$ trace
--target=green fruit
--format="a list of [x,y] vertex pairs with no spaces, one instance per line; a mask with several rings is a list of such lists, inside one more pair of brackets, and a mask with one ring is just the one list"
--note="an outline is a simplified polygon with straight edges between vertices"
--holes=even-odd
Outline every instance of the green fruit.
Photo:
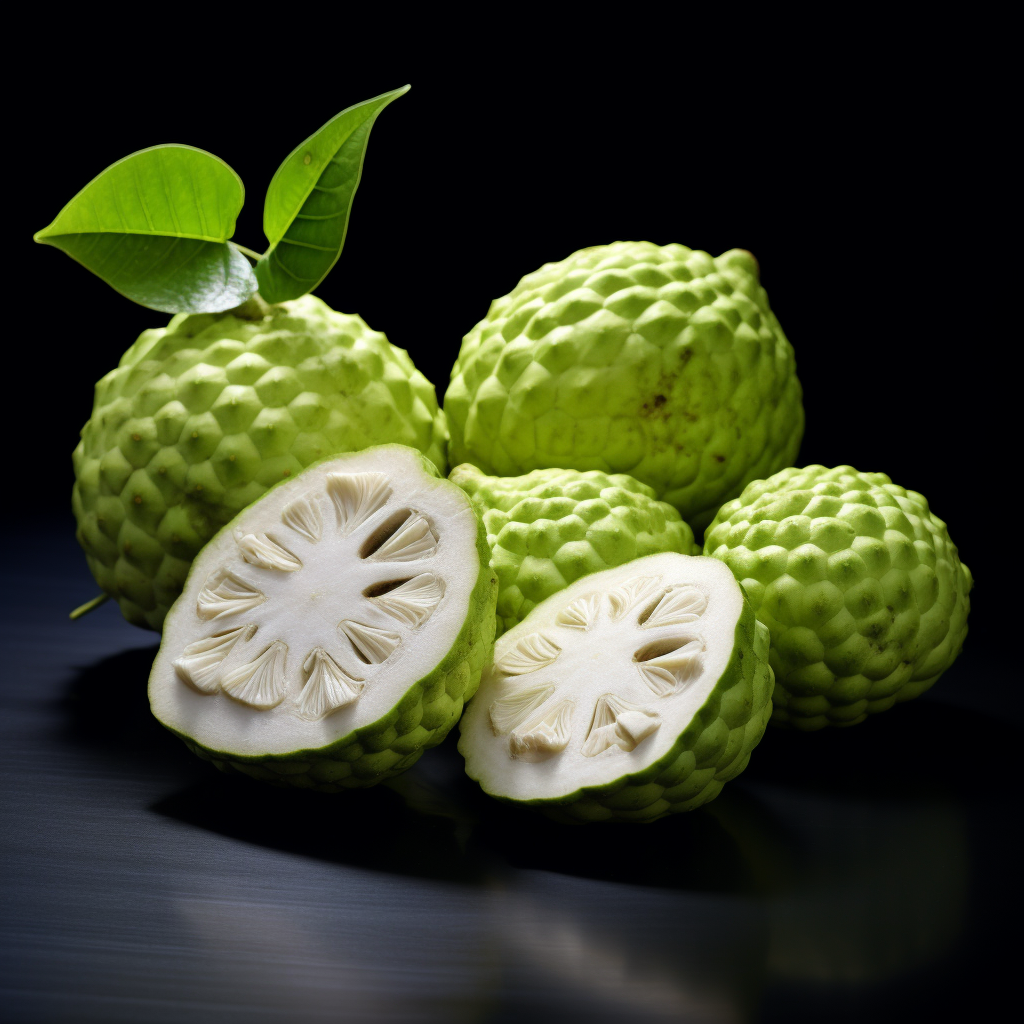
[[451,432],[450,461],[472,463],[491,473],[508,477],[546,466],[629,474],[652,487],[658,498],[674,505],[694,529],[703,530],[723,501],[738,494],[747,482],[770,474],[794,461],[803,432],[804,418],[792,349],[771,310],[752,255],[735,249],[716,258],[681,245],[622,242],[585,249],[525,277],[510,294],[493,302],[485,319],[465,336],[444,402]]
[[448,733],[475,690],[493,644],[496,587],[481,523],[463,491],[438,476],[433,464],[411,448],[391,444],[324,460],[266,494],[217,534],[196,558],[182,594],[169,612],[148,688],[154,715],[197,754],[221,767],[281,785],[325,791],[367,786],[404,770]]
[[469,774],[493,797],[533,806],[566,821],[650,821],[672,812],[690,810],[715,798],[725,782],[740,774],[762,735],[771,712],[772,673],[768,663],[768,636],[731,574],[713,559],[663,552],[586,577],[547,599],[497,641],[494,658],[462,720],[459,746]]
[[133,624],[159,629],[199,549],[237,513],[275,484],[326,456],[394,441],[417,448],[444,472],[445,423],[431,384],[417,371],[407,353],[391,345],[383,334],[370,330],[360,318],[335,312],[312,295],[272,306],[249,320],[232,313],[179,315],[164,329],[146,331],[97,385],[93,412],[74,454],[76,481],[72,498],[79,539],[96,580]]
[[598,471],[538,470],[521,477],[492,478],[465,463],[454,469],[449,477],[470,494],[482,515],[491,551],[491,566],[499,579],[498,635],[517,624],[540,602],[585,575],[619,565],[650,554],[667,551],[700,554],[691,530],[672,506],[655,500],[653,490],[624,474],[610,476]]
[[882,473],[860,473],[848,465],[829,469],[816,465],[789,469],[748,485],[739,498],[723,506],[706,535],[704,552],[727,563],[742,584],[758,617],[771,631],[771,662],[777,681],[773,721],[812,731],[828,725],[852,725],[926,691],[953,662],[965,642],[972,576],[959,559],[944,522],[931,513],[923,495],[898,486]]

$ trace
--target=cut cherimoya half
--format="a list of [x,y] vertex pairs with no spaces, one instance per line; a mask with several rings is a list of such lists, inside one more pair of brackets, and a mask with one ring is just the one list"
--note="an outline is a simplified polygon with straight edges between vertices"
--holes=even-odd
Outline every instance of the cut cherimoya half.
[[182,594],[168,614],[148,690],[154,715],[198,754],[222,768],[297,787],[327,790],[369,785],[405,769],[447,734],[476,688],[493,641],[496,588],[483,529],[465,494],[411,448],[390,444],[319,462],[246,508],[199,553]]
[[740,774],[763,733],[771,711],[772,672],[768,664],[768,634],[753,612],[731,571],[724,572],[709,558],[664,552],[585,577],[539,604],[523,621],[498,639],[492,663],[462,720],[460,745],[468,773],[493,797],[530,804],[562,819],[649,821],[675,811],[690,810],[716,797],[724,782]]

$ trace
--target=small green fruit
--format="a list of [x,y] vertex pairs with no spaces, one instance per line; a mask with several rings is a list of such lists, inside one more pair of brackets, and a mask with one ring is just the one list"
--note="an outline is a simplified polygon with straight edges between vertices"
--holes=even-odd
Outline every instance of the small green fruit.
[[629,474],[653,488],[657,497],[674,505],[695,530],[703,530],[723,501],[739,494],[745,484],[786,466],[796,457],[805,421],[792,349],[770,307],[752,255],[740,249],[716,257],[675,244],[662,247],[646,242],[620,242],[586,249],[526,276],[510,294],[494,301],[486,317],[465,336],[444,402],[451,432],[450,462],[471,462],[489,473],[511,477],[537,468],[560,467]]
[[411,766],[424,750],[443,740],[478,685],[481,671],[492,650],[496,588],[482,527],[465,493],[438,475],[432,463],[407,446],[387,445],[324,460],[263,496],[214,537],[197,556],[182,595],[169,612],[149,683],[150,706],[158,719],[200,756],[222,768],[283,786],[330,791],[371,785]]
[[97,385],[93,412],[74,454],[73,508],[78,524],[77,535],[96,580],[132,623],[160,630],[167,610],[181,591],[192,560],[203,545],[236,514],[272,487],[326,456],[391,441],[417,448],[444,473],[446,426],[432,387],[406,354],[358,317],[335,312],[319,299],[309,296],[267,307],[252,320],[232,313],[177,315],[166,328],[146,331]]
[[810,731],[830,725],[852,725],[926,691],[955,660],[965,640],[972,576],[960,559],[944,522],[931,513],[923,495],[898,486],[882,473],[861,473],[848,466],[791,468],[747,486],[740,497],[723,506],[706,534],[704,552],[727,563],[742,584],[757,616],[771,630],[771,662],[776,678],[774,721]]
[[548,469],[517,477],[491,478],[473,466],[465,463],[452,470],[451,479],[470,494],[482,515],[491,551],[491,565],[499,579],[498,635],[517,624],[540,602],[587,574],[611,568],[650,554],[668,551],[698,555],[692,531],[671,505],[655,500],[653,489],[624,474],[610,475],[601,472]]

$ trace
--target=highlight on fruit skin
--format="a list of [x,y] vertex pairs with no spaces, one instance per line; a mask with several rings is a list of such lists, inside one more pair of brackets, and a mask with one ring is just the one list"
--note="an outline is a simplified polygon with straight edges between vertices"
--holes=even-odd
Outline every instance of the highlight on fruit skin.
[[466,761],[466,771],[491,797],[535,808],[562,821],[653,821],[669,813],[691,810],[713,799],[746,765],[771,716],[772,673],[768,661],[768,631],[758,622],[733,574],[713,558],[661,552],[582,578],[546,599],[496,642],[494,656],[460,724],[459,749]]
[[691,530],[673,506],[655,500],[653,489],[626,475],[566,469],[537,470],[519,477],[491,478],[469,463],[454,467],[449,477],[470,495],[483,519],[491,552],[491,565],[499,580],[497,635],[520,622],[538,603],[582,577],[657,552],[701,553]]
[[405,770],[448,733],[476,688],[493,644],[496,581],[490,569],[484,531],[465,492],[439,476],[432,463],[414,449],[387,444],[322,461],[264,495],[217,534],[196,558],[182,593],[169,612],[149,683],[150,703],[155,717],[200,756],[222,769],[281,785],[330,792],[373,784]]
[[166,329],[146,330],[96,387],[94,407],[73,457],[76,478],[72,498],[78,537],[94,577],[131,623],[157,630],[181,590],[194,556],[232,517],[275,485],[329,455],[394,442],[416,448],[444,473],[447,430],[432,385],[414,366],[409,356],[357,317],[336,312],[313,295],[272,306],[263,305],[250,317],[234,313],[176,315]]
[[515,476],[546,466],[629,474],[654,489],[656,497],[675,506],[694,530],[703,531],[723,502],[739,494],[744,485],[789,465],[796,457],[804,427],[802,396],[791,346],[770,307],[752,254],[735,248],[717,257],[676,244],[661,246],[648,242],[618,242],[584,249],[526,275],[509,294],[493,301],[486,316],[464,337],[444,400],[451,433],[450,462],[471,462],[490,475]]
[[973,577],[960,559],[944,522],[932,513],[923,495],[894,484],[884,473],[862,473],[849,466],[790,468],[748,485],[740,496],[722,507],[706,534],[704,552],[728,565],[742,585],[758,617],[771,631],[770,659],[776,680],[773,722],[805,730],[852,725],[926,691],[957,658],[966,637]]

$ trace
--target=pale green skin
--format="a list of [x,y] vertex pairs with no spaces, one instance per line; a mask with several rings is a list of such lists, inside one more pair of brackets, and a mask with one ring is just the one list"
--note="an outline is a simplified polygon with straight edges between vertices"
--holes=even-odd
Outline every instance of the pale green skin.
[[[441,743],[461,716],[464,704],[476,693],[484,666],[489,662],[493,651],[497,581],[488,564],[489,551],[482,522],[476,535],[480,572],[471,596],[466,621],[449,651],[428,675],[412,684],[395,706],[377,721],[357,729],[327,746],[273,755],[243,757],[234,753],[209,749],[179,731],[164,726],[180,738],[193,753],[227,773],[239,773],[274,785],[327,792],[368,787],[408,770],[426,750]],[[439,475],[431,460],[422,458],[424,471],[435,477]],[[232,530],[230,522],[221,532]]]
[[[556,820],[575,823],[601,821],[651,822],[669,814],[693,810],[716,798],[725,783],[739,775],[748,764],[751,753],[762,738],[772,713],[773,674],[768,661],[769,631],[758,621],[746,600],[736,626],[733,653],[725,669],[708,698],[666,754],[641,771],[625,775],[609,785],[582,788],[564,798],[521,801],[484,790],[497,799],[537,809]],[[468,738],[465,729],[461,729],[459,747],[465,758]]]
[[657,498],[672,503],[695,530],[703,530],[723,501],[738,495],[746,483],[770,474],[794,461],[803,432],[804,416],[793,351],[768,304],[754,258],[745,250],[731,250],[716,258],[681,245],[658,246],[647,242],[622,242],[585,249],[524,277],[511,293],[493,302],[486,317],[465,336],[444,402],[451,432],[450,463],[469,462],[494,475],[515,476],[537,468],[560,467],[628,474],[653,488]]
[[653,490],[625,474],[609,475],[598,471],[538,470],[520,477],[502,478],[488,477],[472,465],[464,464],[454,468],[449,477],[470,495],[483,518],[491,553],[491,566],[498,578],[497,636],[519,623],[540,602],[587,574],[611,568],[650,554],[672,551],[690,555],[701,553],[691,530],[671,505],[655,500]]
[[861,473],[846,465],[832,469],[816,465],[790,469],[749,485],[740,497],[722,507],[706,535],[704,553],[723,560],[741,583],[759,618],[771,630],[771,662],[776,679],[774,722],[804,730],[855,724],[929,689],[958,656],[966,636],[972,575],[959,558],[944,522],[931,513],[923,495],[894,485],[884,473]]
[[309,295],[267,308],[267,316],[249,321],[231,313],[178,315],[163,329],[145,331],[96,387],[94,408],[73,456],[76,478],[72,503],[81,543],[94,578],[133,624],[160,630],[166,611],[181,592],[190,564],[201,547],[230,519],[275,484],[327,456],[389,442],[401,443],[421,451],[444,473],[447,429],[432,386],[406,354],[356,316],[341,314]]

